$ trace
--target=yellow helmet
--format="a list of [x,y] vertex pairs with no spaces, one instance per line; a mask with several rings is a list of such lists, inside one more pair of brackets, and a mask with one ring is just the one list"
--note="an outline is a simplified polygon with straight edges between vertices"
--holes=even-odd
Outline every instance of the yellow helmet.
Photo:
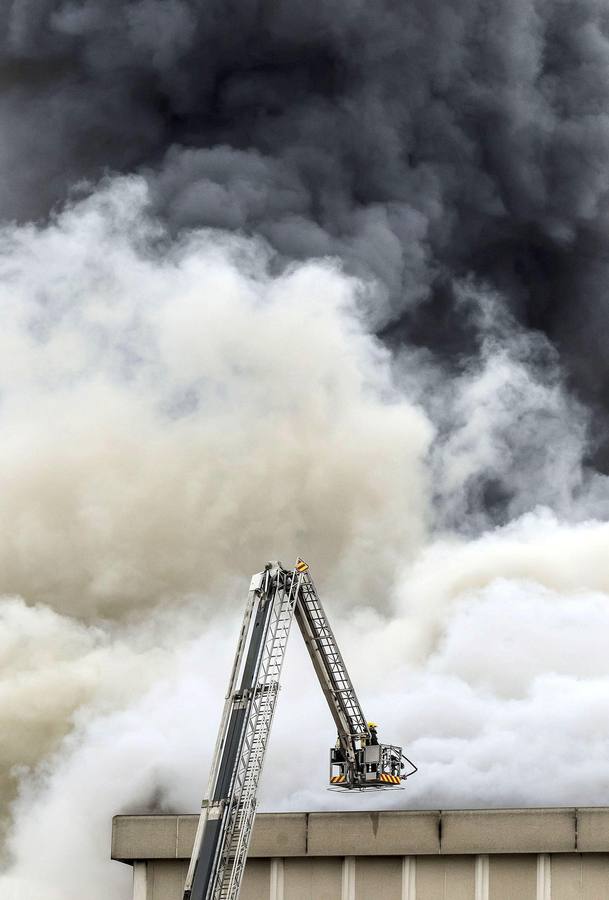
[[368,722],[367,725],[369,729],[372,728],[376,729],[378,727],[376,722]]

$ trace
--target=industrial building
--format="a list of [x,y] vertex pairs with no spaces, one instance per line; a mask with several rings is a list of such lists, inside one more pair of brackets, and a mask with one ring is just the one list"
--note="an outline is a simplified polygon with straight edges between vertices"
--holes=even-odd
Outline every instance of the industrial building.
[[[240,900],[609,900],[609,808],[596,808],[418,811],[273,813],[259,815],[256,819]],[[193,816],[162,815],[158,816],[116,816],[112,825],[112,859],[134,866],[133,900],[181,900],[198,818]]]

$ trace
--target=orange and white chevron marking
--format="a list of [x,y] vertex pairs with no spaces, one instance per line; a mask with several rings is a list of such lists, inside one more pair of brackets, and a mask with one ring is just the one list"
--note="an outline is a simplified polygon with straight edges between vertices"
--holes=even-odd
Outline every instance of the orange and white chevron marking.
[[379,775],[379,780],[385,783],[394,784],[401,784],[401,777],[389,774],[383,773]]

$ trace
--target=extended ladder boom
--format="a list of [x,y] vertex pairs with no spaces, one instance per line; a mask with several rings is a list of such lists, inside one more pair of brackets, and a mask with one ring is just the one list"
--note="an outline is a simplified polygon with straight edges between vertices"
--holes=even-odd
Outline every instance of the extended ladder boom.
[[255,816],[257,790],[275,709],[281,672],[292,619],[296,617],[338,731],[338,745],[331,750],[331,784],[346,789],[397,786],[404,778],[401,748],[377,744],[375,731],[366,721],[339,649],[305,562],[299,558],[293,570],[286,570],[278,563],[268,563],[264,570],[252,578],[210,774],[207,798],[203,803],[184,891],[184,900],[238,900]]
[[301,575],[284,570],[279,564],[269,563],[265,570],[252,578],[246,610],[240,634],[209,781],[208,798],[203,804],[184,892],[184,900],[237,900],[241,883],[255,815],[256,794],[279,688],[279,681]]
[[370,738],[370,732],[345,664],[311,577],[307,570],[302,576],[295,609],[295,616],[329,707],[337,729],[340,746],[350,763],[355,764],[355,754]]

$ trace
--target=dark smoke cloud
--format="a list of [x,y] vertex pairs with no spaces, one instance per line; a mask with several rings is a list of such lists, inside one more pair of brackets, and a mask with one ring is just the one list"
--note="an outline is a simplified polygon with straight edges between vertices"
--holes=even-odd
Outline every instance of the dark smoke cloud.
[[174,231],[204,225],[263,235],[276,250],[278,261],[330,255],[342,257],[349,271],[379,280],[384,287],[367,313],[371,324],[391,346],[412,345],[426,348],[454,374],[465,374],[485,340],[456,296],[460,280],[473,276],[484,291],[489,286],[516,324],[558,351],[539,372],[551,384],[562,365],[574,394],[594,411],[592,450],[595,464],[604,470],[609,358],[605,350],[608,316],[605,292],[609,277],[609,11],[599,0],[445,0],[441,3],[337,0],[320,2],[196,0],[13,0],[0,11],[0,215],[21,220],[45,216],[83,179],[96,179],[108,171],[145,171],[156,210]]

